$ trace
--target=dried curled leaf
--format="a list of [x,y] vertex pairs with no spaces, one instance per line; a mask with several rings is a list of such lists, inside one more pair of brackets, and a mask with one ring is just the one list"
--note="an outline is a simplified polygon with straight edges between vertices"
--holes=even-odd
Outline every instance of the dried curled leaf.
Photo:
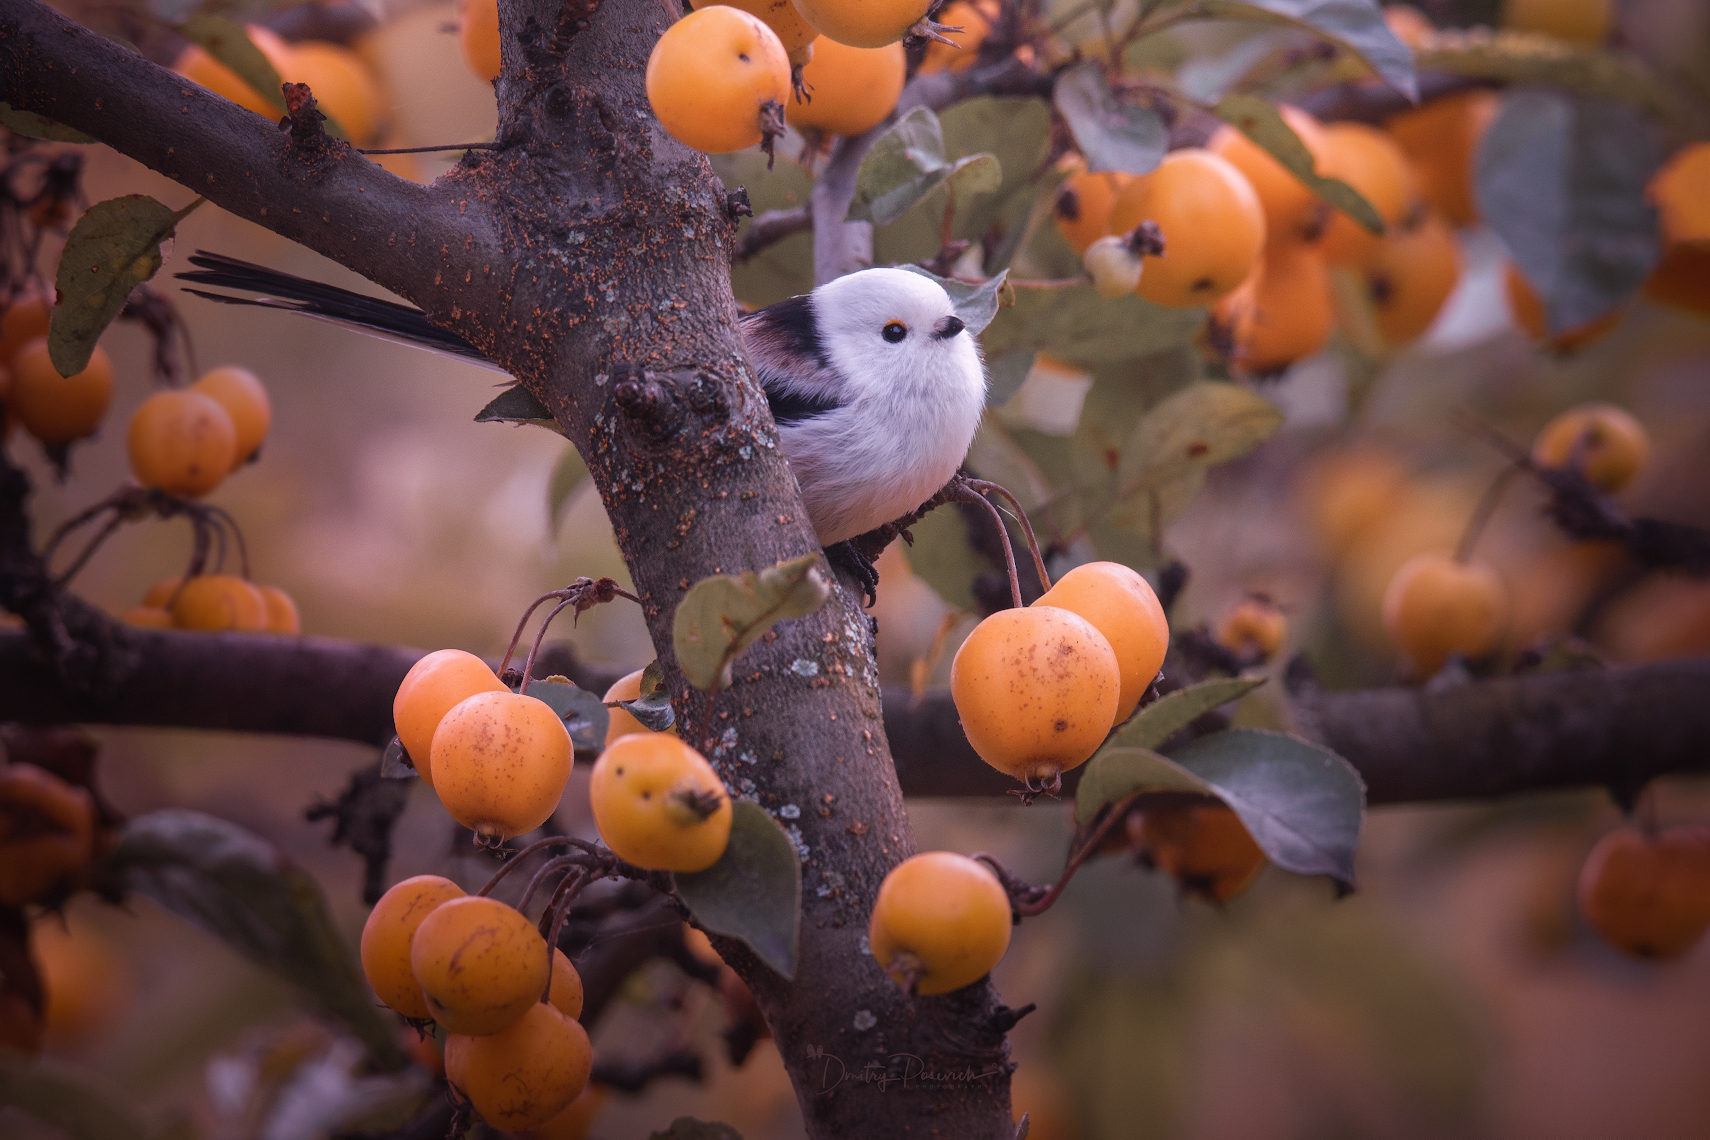
[[715,575],[697,582],[686,594],[674,616],[673,640],[678,663],[691,683],[701,690],[718,691],[730,685],[732,660],[780,620],[805,616],[818,610],[829,595],[830,587],[818,569],[818,553],[786,561],[758,573],[746,571],[739,575]]

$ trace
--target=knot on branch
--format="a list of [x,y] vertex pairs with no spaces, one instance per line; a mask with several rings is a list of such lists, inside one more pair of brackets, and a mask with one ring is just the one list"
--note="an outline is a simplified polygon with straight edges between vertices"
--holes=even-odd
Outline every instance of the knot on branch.
[[754,217],[753,209],[745,186],[739,186],[734,190],[728,191],[726,197],[726,208],[727,214],[733,222],[743,217]]
[[282,87],[287,113],[280,121],[280,129],[288,133],[287,158],[293,158],[307,165],[312,176],[319,177],[342,156],[337,141],[327,134],[323,125],[327,117],[319,108],[308,84],[286,82]]
[[644,435],[657,441],[674,434],[676,416],[669,396],[664,387],[650,377],[641,365],[628,362],[615,362],[610,370],[614,382],[613,397],[620,410],[631,420]]

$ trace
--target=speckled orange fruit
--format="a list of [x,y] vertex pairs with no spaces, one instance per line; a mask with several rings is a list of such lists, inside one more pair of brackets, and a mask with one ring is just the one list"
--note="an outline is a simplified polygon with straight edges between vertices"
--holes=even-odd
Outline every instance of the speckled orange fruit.
[[271,404],[265,388],[252,371],[235,366],[226,366],[210,370],[193,383],[190,390],[204,395],[218,403],[230,416],[236,432],[234,467],[249,460],[261,446],[270,429],[272,416]]
[[1083,254],[1092,243],[1108,233],[1108,224],[1113,206],[1121,190],[1132,180],[1132,176],[1118,172],[1093,172],[1081,171],[1068,179],[1053,203],[1053,217],[1059,232],[1078,255]]
[[600,835],[615,854],[636,865],[650,869],[689,872],[703,870],[717,862],[728,844],[732,814],[729,796],[714,770],[701,754],[671,734],[647,733],[622,737],[605,750],[596,762],[589,785],[590,804]]
[[1013,923],[1009,897],[990,869],[980,862],[952,852],[938,851],[915,855],[891,870],[883,880],[874,903],[868,935],[872,956],[892,978],[921,995],[942,994],[965,987],[989,973],[1007,950]]
[[1068,570],[1034,605],[1063,608],[1085,619],[1104,636],[1117,657],[1121,680],[1114,721],[1120,723],[1131,715],[1158,674],[1168,649],[1170,635],[1167,618],[1152,588],[1143,576],[1129,567],[1113,562],[1092,562]]
[[827,38],[846,45],[867,48],[880,47],[900,41],[912,26],[927,15],[932,0],[795,0],[796,6],[803,16]]
[[[1367,125],[1352,122],[1327,124],[1322,130],[1326,154],[1324,173],[1348,183],[1376,209],[1389,231],[1402,227],[1424,206],[1417,176],[1400,146],[1387,133]],[[1354,265],[1373,254],[1380,239],[1343,212],[1333,209],[1323,231],[1322,251],[1331,264]]]
[[445,1059],[447,1078],[470,1101],[487,1124],[507,1132],[521,1132],[544,1125],[568,1107],[585,1089],[592,1071],[592,1046],[581,1025],[552,1006],[537,1001],[515,1022],[491,1035],[471,1036],[453,1032],[447,1037]]
[[223,407],[208,397],[194,391],[168,390],[151,395],[134,413],[127,432],[127,447],[133,475],[142,486],[189,498],[199,498],[216,488],[232,468],[236,449],[236,429]]
[[112,363],[105,350],[97,346],[84,370],[70,377],[62,377],[50,360],[47,339],[41,337],[24,345],[14,357],[8,402],[9,415],[45,445],[64,445],[94,434],[101,424],[111,400],[114,373]]
[[1260,375],[1276,374],[1325,347],[1334,328],[1335,314],[1328,266],[1318,246],[1297,243],[1267,248],[1254,279],[1213,311],[1220,320],[1232,326],[1235,362],[1246,371]]
[[465,699],[448,711],[434,732],[431,747],[433,786],[447,812],[484,842],[496,843],[542,826],[555,811],[570,776],[572,745],[563,721],[552,708],[533,696],[504,692],[482,692]]
[[1121,701],[1122,669],[1110,642],[1090,621],[1066,609],[1038,604],[1028,608],[1003,610],[981,621],[958,650],[951,667],[951,690],[965,734],[977,753],[990,765],[1026,782],[1049,781],[1090,759],[1112,727]]
[[1386,234],[1362,269],[1380,333],[1391,346],[1411,342],[1426,333],[1461,278],[1462,259],[1457,238],[1436,214],[1428,214],[1417,226]]
[[792,56],[815,41],[820,34],[798,11],[792,0],[690,0],[691,8],[699,9],[721,3],[747,12],[763,21],[778,37],[786,52]]
[[432,1017],[453,1034],[493,1034],[517,1021],[534,1006],[540,1005],[550,969],[546,943],[532,922],[517,910],[490,897],[468,896],[442,901],[421,919],[410,944],[410,965]]

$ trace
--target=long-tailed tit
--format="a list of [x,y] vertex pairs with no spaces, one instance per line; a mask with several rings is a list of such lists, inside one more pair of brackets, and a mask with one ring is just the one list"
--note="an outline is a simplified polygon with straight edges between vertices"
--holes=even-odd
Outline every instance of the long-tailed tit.
[[[943,288],[929,278],[899,269],[875,268],[850,274],[743,317],[742,328],[749,356],[759,375],[819,543],[829,547],[881,526],[914,510],[953,477],[967,452],[983,411],[986,381],[980,349]],[[498,367],[454,333],[432,324],[420,310],[200,251],[189,260],[200,269],[178,277],[199,284],[259,293],[254,300],[191,290],[208,299],[290,310],[356,327],[380,336]]]

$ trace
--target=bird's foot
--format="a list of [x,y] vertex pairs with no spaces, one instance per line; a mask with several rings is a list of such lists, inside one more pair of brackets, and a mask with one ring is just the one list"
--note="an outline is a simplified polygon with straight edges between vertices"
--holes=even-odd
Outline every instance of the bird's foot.
[[879,578],[874,562],[851,541],[847,540],[827,547],[825,553],[833,568],[847,571],[856,581],[865,596],[867,608],[876,603],[876,589]]

